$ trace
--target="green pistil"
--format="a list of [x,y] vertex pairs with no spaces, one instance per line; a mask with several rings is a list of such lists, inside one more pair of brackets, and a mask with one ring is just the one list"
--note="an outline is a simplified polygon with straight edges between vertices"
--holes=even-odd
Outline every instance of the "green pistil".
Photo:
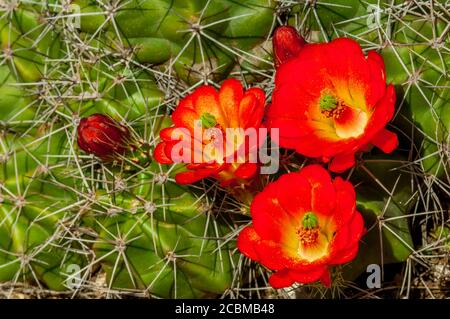
[[211,114],[207,112],[206,112],[201,115],[200,120],[203,128],[207,128],[206,129],[214,127],[217,123],[217,122],[214,116]]
[[329,94],[327,94],[322,96],[319,103],[321,111],[330,111],[334,109],[337,106],[338,102],[334,96]]
[[304,216],[302,222],[303,228],[306,229],[313,229],[318,227],[318,220],[317,216],[314,213],[310,212],[306,212]]

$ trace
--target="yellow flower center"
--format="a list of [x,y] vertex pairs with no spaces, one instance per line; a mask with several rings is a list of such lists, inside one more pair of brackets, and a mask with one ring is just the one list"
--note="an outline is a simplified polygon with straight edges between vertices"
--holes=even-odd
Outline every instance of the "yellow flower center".
[[328,118],[339,119],[340,115],[342,114],[346,107],[343,101],[342,101],[338,99],[334,96],[330,94],[324,94],[320,99],[319,104],[321,113],[327,117]]
[[300,244],[307,246],[310,246],[316,243],[319,236],[319,228],[317,216],[312,212],[306,212],[303,217],[302,222],[302,226],[297,229],[296,233],[300,241]]
[[297,228],[296,233],[298,241],[298,248],[297,252],[299,257],[309,262],[312,262],[323,257],[328,253],[328,249],[329,243],[327,236],[323,232],[320,227],[318,217],[312,212],[306,212],[302,219],[301,226]]
[[297,230],[297,234],[300,241],[300,244],[306,246],[311,246],[316,243],[319,236],[319,230],[318,228],[312,229],[306,229],[302,227]]
[[321,95],[318,102],[319,112],[326,118],[332,121],[324,121],[329,124],[336,135],[340,138],[345,139],[358,137],[363,134],[369,119],[369,115],[364,111],[365,107],[362,107],[358,104],[350,105],[346,98],[339,95],[339,93],[331,90],[325,90]]

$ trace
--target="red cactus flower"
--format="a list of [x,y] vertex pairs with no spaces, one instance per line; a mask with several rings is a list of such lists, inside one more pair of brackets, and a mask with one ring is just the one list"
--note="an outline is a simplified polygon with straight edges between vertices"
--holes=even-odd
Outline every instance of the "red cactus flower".
[[[371,50],[366,57],[357,42],[346,38],[341,38],[328,43],[304,45],[295,58],[290,59],[279,67],[276,74],[275,88],[267,116],[267,126],[280,129],[279,143],[281,147],[293,149],[305,156],[317,158],[325,162],[331,161],[329,169],[336,172],[341,172],[353,166],[355,153],[366,149],[369,144],[373,144],[388,154],[398,146],[397,135],[384,128],[393,115],[395,100],[395,91],[392,85],[386,85],[385,68],[382,56]],[[275,46],[275,56],[279,55]]]
[[[154,152],[154,157],[159,163],[170,164],[178,161],[174,158],[174,154],[183,156],[188,171],[179,173],[174,177],[179,184],[190,184],[207,177],[212,177],[222,181],[223,186],[235,183],[244,183],[256,173],[258,167],[255,162],[249,160],[249,151],[259,145],[260,138],[256,143],[249,142],[249,136],[244,134],[229,135],[227,129],[239,129],[246,130],[250,128],[258,129],[261,125],[265,103],[265,94],[261,89],[253,88],[244,91],[241,83],[235,79],[227,79],[223,84],[218,92],[211,86],[201,86],[181,101],[172,115],[174,126],[161,130],[160,135],[162,142],[157,145]],[[244,146],[246,151],[237,158],[238,153],[230,150],[239,150]],[[181,140],[185,142],[185,148],[177,152]],[[202,132],[200,136],[195,136],[199,128]],[[223,142],[216,144],[220,138]]]
[[317,165],[310,165],[297,172],[283,175],[276,181],[270,184],[260,193],[255,197],[250,207],[253,225],[243,229],[238,238],[238,248],[246,256],[275,271],[269,279],[270,284],[276,288],[288,287],[295,282],[304,283],[310,283],[319,280],[327,286],[331,284],[329,270],[330,266],[346,263],[354,259],[358,251],[358,243],[364,232],[364,223],[361,215],[356,209],[356,201],[355,192],[352,184],[338,177],[333,180],[325,169]]
[[304,39],[300,36],[296,29],[290,26],[281,26],[276,29],[273,36],[273,44],[274,60],[276,68],[294,58],[298,55],[303,47],[306,43]]
[[77,141],[80,148],[86,152],[93,154],[105,161],[113,160],[118,155],[122,155],[129,148],[130,142],[130,134],[128,129],[111,118],[105,115],[99,114],[94,114],[86,118],[82,118],[77,129],[78,137]]

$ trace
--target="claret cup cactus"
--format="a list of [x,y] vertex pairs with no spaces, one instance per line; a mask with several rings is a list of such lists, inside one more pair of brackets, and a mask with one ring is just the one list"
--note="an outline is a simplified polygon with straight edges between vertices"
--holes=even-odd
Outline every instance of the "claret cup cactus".
[[[444,286],[448,236],[449,170],[449,1],[383,1],[193,0],[50,0],[46,1],[0,0],[0,298],[22,295],[111,298],[127,296],[143,298],[332,298],[365,296],[367,271],[369,265],[380,265],[384,289],[367,292],[382,297],[445,296],[445,292],[426,286],[430,281]],[[267,171],[259,152],[265,152],[275,168]],[[235,136],[226,132],[230,129],[243,129]],[[246,129],[259,133],[252,140]],[[205,135],[191,137],[198,128]]]

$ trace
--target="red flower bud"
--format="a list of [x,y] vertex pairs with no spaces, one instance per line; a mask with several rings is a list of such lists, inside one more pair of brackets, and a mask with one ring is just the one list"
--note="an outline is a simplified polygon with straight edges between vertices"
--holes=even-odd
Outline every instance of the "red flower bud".
[[121,155],[126,151],[129,146],[130,136],[129,130],[125,127],[106,115],[98,114],[94,114],[86,118],[81,119],[77,129],[78,135],[78,144],[81,149],[88,153],[94,154],[103,160],[112,160],[115,155]]
[[281,26],[276,29],[273,36],[273,47],[275,67],[278,68],[281,64],[285,63],[294,58],[298,55],[306,43],[304,39],[300,35],[294,27],[288,26]]

